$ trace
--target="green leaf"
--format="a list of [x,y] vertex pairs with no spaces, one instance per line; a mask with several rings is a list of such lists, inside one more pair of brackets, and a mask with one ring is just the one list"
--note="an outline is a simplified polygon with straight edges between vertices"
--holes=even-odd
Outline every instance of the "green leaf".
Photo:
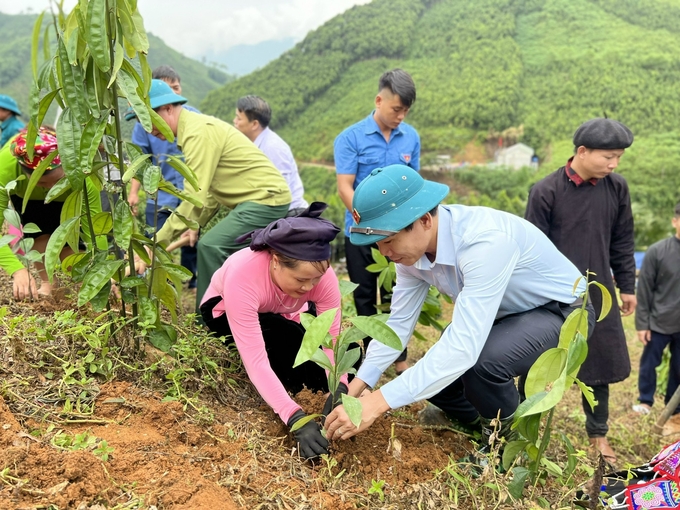
[[68,178],[64,176],[49,190],[45,198],[45,203],[49,203],[56,198],[60,196],[65,192],[71,189],[71,184]]
[[527,439],[530,443],[534,444],[538,441],[540,425],[541,415],[539,414],[530,415],[525,417],[519,418],[517,412],[515,414],[516,419],[513,424],[513,428],[516,428],[523,438]]
[[339,286],[341,294],[343,298],[354,292],[354,291],[359,285],[350,281],[346,280],[339,280]]
[[76,218],[78,223],[76,228],[66,240],[66,241],[74,252],[78,251],[79,236],[80,228],[80,218],[82,210],[82,193],[79,191],[73,191],[64,202],[61,212],[60,220],[61,224],[71,218]]
[[108,299],[110,295],[111,289],[111,282],[110,279],[90,301],[91,306],[95,312],[99,312],[103,311],[108,303]]
[[28,223],[24,225],[23,226],[22,230],[23,234],[31,234],[40,233],[41,229],[34,223]]
[[164,263],[163,267],[170,275],[178,278],[182,281],[185,281],[193,277],[193,273],[189,270],[181,265],[169,263]]
[[13,209],[8,208],[3,211],[4,220],[17,229],[21,230],[21,219],[19,214]]
[[596,281],[593,281],[588,284],[597,286],[600,290],[602,294],[602,305],[600,315],[597,321],[599,322],[603,320],[607,316],[611,309],[612,305],[612,297],[610,293],[606,287],[601,283]]
[[128,276],[123,279],[120,283],[121,287],[128,289],[133,288],[138,286],[147,285],[144,279],[140,277],[134,276]]
[[151,165],[146,168],[144,172],[142,185],[145,192],[149,195],[154,195],[158,190],[159,183],[161,178],[161,170],[159,166]]
[[99,118],[91,117],[84,129],[81,136],[79,153],[80,161],[80,166],[85,174],[89,174],[92,170],[92,164],[100,145],[103,134],[108,123],[108,115],[103,115]]
[[41,126],[43,122],[44,118],[48,111],[54,99],[57,95],[61,89],[58,89],[48,92],[39,102],[37,114],[35,118],[35,126]]
[[[529,411],[537,404],[547,396],[548,392],[543,391],[530,396],[529,396],[522,402],[520,403],[515,412],[515,418],[518,419],[537,413],[530,413]],[[527,437],[528,440],[532,438]]]
[[199,208],[203,208],[203,203],[193,194],[188,193],[178,189],[173,185],[166,181],[159,184],[159,190],[164,191],[176,197],[181,199],[182,201],[186,201]]
[[592,388],[586,385],[580,380],[576,379],[576,384],[577,384],[586,400],[593,410],[598,403],[595,399],[594,394]]
[[502,459],[502,463],[503,467],[506,471],[509,470],[515,459],[525,448],[529,444],[529,441],[523,440],[516,441],[511,441],[506,444],[503,451]]
[[93,267],[86,273],[78,297],[78,307],[83,306],[94,298],[104,286],[108,283],[113,276],[124,263],[126,261],[120,260],[104,260]]
[[182,221],[185,225],[186,226],[191,229],[197,230],[201,227],[200,226],[198,222],[189,218],[188,218],[175,210],[173,212],[176,218]]
[[5,246],[16,239],[17,237],[16,235],[12,234],[6,234],[1,237],[0,238],[0,248]]
[[124,52],[123,48],[117,40],[114,49],[114,64],[113,69],[110,80],[107,87],[111,87],[111,86],[115,80],[124,60]]
[[318,418],[323,418],[323,415],[319,414],[310,414],[312,415],[307,415],[303,417],[296,421],[290,429],[291,432],[294,432],[298,430],[308,423]]
[[57,136],[59,143],[59,151],[63,169],[71,184],[71,187],[75,190],[81,190],[83,186],[84,175],[80,167],[80,160],[79,156],[80,152],[81,127],[77,120],[73,116],[71,109],[67,107],[60,116],[57,123]]
[[32,41],[31,54],[31,60],[33,75],[36,82],[38,78],[38,53],[39,41],[40,33],[42,29],[43,20],[45,11],[42,11],[39,15],[33,27]]
[[544,352],[534,363],[528,372],[525,384],[525,393],[527,397],[543,391],[549,391],[553,387],[556,380],[558,380],[566,368],[567,352],[565,349],[557,348],[553,348]]
[[350,371],[361,356],[361,348],[354,348],[345,352],[340,361],[335,360],[338,365],[337,370],[338,375],[340,376]]
[[153,156],[150,154],[144,154],[135,158],[127,167],[122,177],[122,181],[125,183],[129,182],[135,175],[138,169],[147,164],[147,160]]
[[127,99],[134,111],[139,121],[145,130],[150,133],[152,130],[152,125],[150,109],[140,96],[137,90],[137,82],[127,69],[125,65],[118,72],[118,82],[121,92]]
[[66,103],[77,119],[80,124],[84,124],[88,121],[89,117],[88,109],[84,101],[85,96],[82,77],[80,67],[70,65],[67,50],[63,40],[60,38],[58,41],[59,60],[61,68],[61,78],[60,82]]
[[55,150],[45,158],[31,174],[28,181],[22,204],[22,214],[24,213],[35,187],[49,166],[58,154],[58,150]]
[[196,192],[200,190],[199,184],[195,173],[185,163],[182,158],[178,157],[174,155],[168,155],[166,161],[169,164],[178,171],[193,188]]
[[388,267],[389,263],[386,257],[381,254],[379,250],[373,247],[371,247],[371,252],[373,260],[379,265],[380,265],[382,269]]
[[133,232],[134,224],[134,218],[129,205],[125,200],[118,200],[114,208],[115,221],[113,227],[114,239],[117,245],[123,249],[127,249]]
[[349,319],[353,324],[368,336],[392,348],[401,352],[403,348],[401,341],[397,335],[388,325],[372,316],[357,316]]
[[172,327],[166,324],[161,324],[160,327],[149,331],[149,342],[155,347],[164,352],[169,352],[176,342],[177,338],[177,331]]
[[323,368],[328,371],[332,371],[332,366],[330,360],[324,351],[320,349],[317,349],[311,358],[311,362],[312,361]]
[[157,322],[158,318],[158,307],[155,301],[144,296],[139,297],[139,308],[140,318],[144,321],[148,323],[153,324]]
[[579,333],[577,333],[576,338],[569,346],[567,365],[567,375],[571,376],[575,376],[588,355],[588,347],[586,339]]
[[584,338],[588,338],[588,311],[581,308],[578,308],[571,312],[563,324],[561,328],[558,347],[563,349],[567,349],[569,345],[575,338],[577,333],[580,333]]
[[516,500],[521,500],[523,496],[523,491],[525,483],[531,472],[527,468],[521,467],[516,467],[512,469],[513,475],[513,480],[507,484],[507,488],[510,495]]
[[351,421],[357,428],[361,425],[362,415],[362,405],[359,399],[342,393],[341,398],[344,409]]
[[74,217],[62,222],[50,236],[47,243],[45,251],[45,267],[50,283],[52,280],[55,269],[60,265],[60,255],[66,243],[66,239],[70,236],[77,227],[78,219]]
[[337,307],[326,311],[311,321],[306,321],[310,324],[306,329],[302,342],[294,363],[293,368],[294,368],[311,359],[315,352],[319,347],[328,333],[333,322],[338,312]]
[[104,235],[108,234],[111,230],[113,226],[113,221],[112,216],[110,212],[102,212],[95,215],[92,220],[92,225],[95,235]]
[[70,276],[72,275],[73,266],[80,262],[84,258],[88,258],[91,256],[91,252],[81,252],[79,253],[74,253],[67,256],[61,263],[62,271]]
[[545,457],[541,457],[541,463],[546,469],[549,473],[557,477],[561,476],[563,472],[561,468],[556,464]]
[[106,9],[106,0],[89,0],[87,9],[86,38],[91,54],[99,69],[104,73],[108,72],[111,67],[111,63],[109,51],[109,41],[106,23],[107,12]]

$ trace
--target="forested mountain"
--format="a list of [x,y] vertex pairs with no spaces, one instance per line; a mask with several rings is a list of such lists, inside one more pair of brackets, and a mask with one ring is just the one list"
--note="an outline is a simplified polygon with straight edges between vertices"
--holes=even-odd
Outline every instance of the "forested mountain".
[[370,113],[380,72],[398,66],[411,72],[418,87],[418,99],[408,119],[422,134],[424,150],[456,150],[476,135],[524,125],[524,142],[538,148],[541,155],[551,141],[568,139],[580,122],[591,117],[606,115],[627,123],[639,137],[680,129],[680,0],[375,0],[369,4],[354,7],[309,34],[301,43],[268,66],[211,93],[204,101],[202,110],[231,120],[235,101],[241,94],[257,93],[271,102],[274,112],[273,127],[288,139],[300,159],[332,160],[332,140],[344,127]]
[[[28,111],[28,92],[32,80],[31,63],[31,41],[33,26],[38,15],[9,15],[0,13],[0,94],[7,94],[16,99],[22,111]],[[149,34],[150,47],[148,61],[152,67],[164,64],[171,65],[182,75],[183,91],[192,104],[198,105],[209,91],[229,81],[232,77],[214,68],[208,67],[197,61],[191,59],[170,48],[159,38]],[[45,16],[47,24],[49,16]]]

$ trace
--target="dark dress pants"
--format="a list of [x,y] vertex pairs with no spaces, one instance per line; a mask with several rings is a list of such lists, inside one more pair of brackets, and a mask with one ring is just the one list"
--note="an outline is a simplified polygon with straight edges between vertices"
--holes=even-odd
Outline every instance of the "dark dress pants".
[[[288,391],[294,394],[302,390],[303,386],[314,392],[319,391],[328,392],[328,383],[325,370],[312,361],[308,361],[293,369],[293,365],[302,342],[305,331],[301,324],[274,313],[260,313],[258,316],[270,365],[277,377]],[[207,327],[218,336],[226,336],[225,344],[234,342],[225,313],[214,319],[212,313],[213,308],[222,298],[217,296],[208,300],[200,306],[201,315]],[[310,306],[310,312],[315,311]]]
[[[362,316],[369,316],[377,314],[376,302],[377,290],[378,292],[377,283],[378,274],[367,271],[366,267],[375,262],[372,256],[371,248],[377,248],[377,244],[354,246],[346,236],[345,241],[345,251],[348,274],[351,281],[359,285],[353,294],[357,315]],[[396,361],[405,361],[407,357],[407,349],[404,349]],[[364,353],[367,349],[369,344],[372,339],[368,337],[363,338],[364,348]],[[386,291],[381,287],[381,302],[385,302]]]
[[[454,418],[464,423],[473,423],[479,416],[488,419],[496,418],[499,410],[501,419],[511,416],[515,411],[521,399],[513,378],[525,376],[533,364],[543,352],[558,345],[560,331],[565,319],[573,309],[570,305],[552,302],[543,306],[524,312],[507,316],[495,321],[476,363],[458,379],[428,400]],[[592,331],[595,321],[594,309],[589,305],[589,330]]]
[[680,331],[669,335],[651,331],[651,339],[644,348],[640,361],[639,377],[638,381],[639,397],[639,402],[652,406],[654,402],[654,396],[656,392],[657,382],[656,368],[661,364],[664,349],[670,344],[670,359],[668,379],[665,397],[665,403],[667,404],[674,393],[680,382]]

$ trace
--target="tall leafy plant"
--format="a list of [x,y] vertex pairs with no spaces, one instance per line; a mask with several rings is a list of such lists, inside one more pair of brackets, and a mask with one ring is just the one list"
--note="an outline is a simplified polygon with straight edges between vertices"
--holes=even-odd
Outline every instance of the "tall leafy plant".
[[[557,347],[545,351],[535,362],[528,373],[525,384],[526,399],[520,404],[515,413],[515,419],[512,427],[519,431],[522,439],[508,442],[503,453],[503,466],[507,469],[511,467],[520,453],[526,453],[526,466],[518,466],[513,469],[515,476],[516,498],[520,495],[524,481],[529,477],[535,482],[543,473],[549,473],[555,476],[571,475],[576,465],[575,451],[565,435],[560,436],[570,454],[565,470],[544,456],[552,435],[552,422],[556,406],[560,401],[567,389],[576,383],[592,408],[596,405],[592,389],[577,378],[578,372],[588,353],[587,341],[589,324],[587,307],[589,294],[587,290],[582,296],[583,301],[581,307],[571,312],[562,326]],[[586,289],[595,286],[602,292],[602,306],[598,322],[602,320],[611,310],[612,298],[609,292],[601,283],[587,280],[595,273],[587,272],[585,277],[579,278],[574,285],[574,292],[583,278],[587,281]]]
[[[372,316],[359,316],[343,318],[343,324],[351,324],[344,327],[336,339],[332,338],[329,331],[340,309],[335,308],[326,311],[317,317],[307,313],[301,315],[301,322],[306,331],[294,363],[294,367],[311,360],[326,370],[328,374],[328,384],[331,395],[336,396],[341,377],[345,374],[356,374],[355,364],[361,356],[361,347],[349,348],[353,344],[360,342],[366,335],[396,350],[402,350],[401,341],[394,331],[386,324],[387,314]],[[334,404],[341,403],[353,424],[358,427],[361,422],[362,406],[358,398],[343,394]],[[340,281],[341,294],[343,298],[353,292],[358,285],[347,281]],[[314,414],[297,421],[292,430],[300,428],[309,421],[322,415]],[[321,348],[333,350],[334,364]]]
[[[146,58],[149,44],[136,0],[79,0],[72,11],[65,15],[60,2],[52,22],[43,27],[44,13],[39,16],[34,26],[32,53],[33,82],[30,94],[30,120],[28,124],[28,139],[33,139],[51,104],[56,103],[61,111],[56,127],[60,156],[65,175],[48,193],[47,202],[68,193],[63,206],[60,225],[50,238],[45,255],[46,270],[50,279],[59,266],[81,284],[78,296],[78,306],[90,303],[97,311],[107,307],[112,284],[121,286],[123,301],[131,305],[133,324],[139,325],[157,347],[168,350],[175,339],[175,330],[161,320],[160,305],[168,308],[175,322],[178,297],[176,288],[191,275],[183,268],[173,264],[167,252],[153,240],[136,231],[132,211],[127,202],[126,183],[134,178],[140,181],[144,190],[152,197],[161,189],[201,207],[200,201],[163,180],[159,167],[150,164],[149,157],[133,144],[124,142],[121,132],[121,110],[130,106],[144,128],[150,132],[154,126],[171,142],[174,138],[172,131],[150,106],[148,96],[151,80],[151,71]],[[90,187],[121,195],[112,211],[93,214],[87,191]],[[152,266],[143,279],[134,276],[133,252]],[[198,188],[196,176],[180,159],[173,164],[194,188]],[[117,167],[123,179],[123,186],[110,182],[104,174],[113,166]],[[66,243],[76,252],[61,263],[60,254]],[[35,171],[29,182],[29,189],[40,176]],[[85,242],[86,251],[78,253],[79,242]],[[52,31],[56,37],[56,44],[49,44]],[[186,220],[188,227],[197,228],[195,222]],[[42,33],[42,59],[38,56]],[[121,306],[121,315],[126,316],[126,306]],[[132,276],[125,276],[126,263]],[[112,238],[112,246],[107,245],[107,236]]]

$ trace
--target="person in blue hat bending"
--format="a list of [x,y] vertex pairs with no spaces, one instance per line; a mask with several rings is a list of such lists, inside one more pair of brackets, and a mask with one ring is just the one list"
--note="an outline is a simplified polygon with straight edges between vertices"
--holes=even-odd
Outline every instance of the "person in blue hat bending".
[[[583,303],[578,297],[586,288],[583,280],[574,291],[574,284],[581,275],[575,265],[562,255],[542,232],[523,218],[489,208],[439,204],[450,192],[446,185],[425,180],[415,171],[403,165],[394,165],[374,170],[356,189],[352,202],[354,223],[350,230],[350,242],[360,245],[377,243],[381,253],[396,263],[397,279],[387,324],[399,335],[405,348],[412,334],[431,284],[455,301],[452,320],[437,343],[412,367],[377,390],[362,396],[362,422],[358,428],[352,424],[341,405],[325,419],[329,439],[346,439],[365,430],[385,411],[426,399],[440,408],[451,418],[470,425],[481,424],[486,445],[492,432],[491,421],[501,414],[500,435],[508,437],[511,421],[521,398],[513,378],[525,375],[539,356],[548,349],[557,346],[561,326],[571,311]],[[349,386],[349,395],[356,396],[377,383],[380,376],[398,356],[399,352],[379,342],[370,342],[364,362]],[[595,321],[594,310],[589,306],[590,330]]]
[[11,97],[7,95],[0,95],[0,128],[1,132],[0,137],[0,148],[4,146],[8,141],[22,129],[26,126],[18,117],[21,115],[17,102]]

